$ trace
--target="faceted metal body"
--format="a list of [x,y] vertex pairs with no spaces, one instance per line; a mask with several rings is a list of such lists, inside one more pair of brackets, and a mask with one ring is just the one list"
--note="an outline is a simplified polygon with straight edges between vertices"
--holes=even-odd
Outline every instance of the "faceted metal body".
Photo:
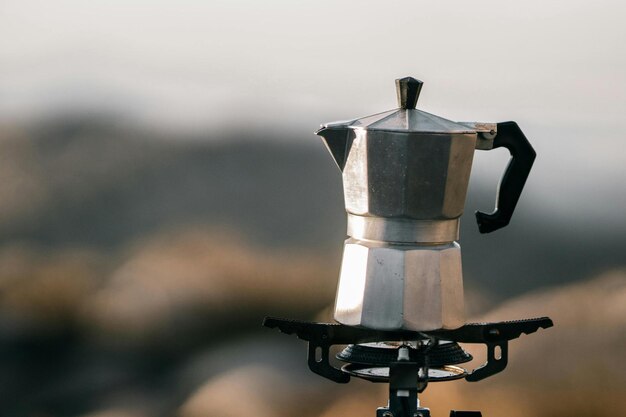
[[448,134],[422,133],[402,133],[365,130],[357,130],[349,144],[343,175],[345,206],[348,213],[364,216],[397,217],[420,220],[456,219],[462,216],[476,142],[476,133],[452,133]]
[[460,246],[454,241],[458,239],[459,218],[463,212],[477,137],[476,132],[432,132],[428,133],[372,130],[350,126],[341,132],[345,138],[345,158],[341,161],[345,206],[348,216],[348,233],[353,239],[346,240],[336,299],[334,317],[339,323],[383,330],[423,330],[452,329],[464,324],[462,272]]
[[458,328],[464,324],[464,309],[460,246],[456,243],[426,246],[408,245],[396,245],[382,242],[362,241],[349,239],[345,242],[343,259],[335,307],[335,319],[342,324],[366,327],[381,330],[414,329],[425,330]]
[[343,324],[382,330],[406,330],[423,331],[456,328],[464,324],[461,254],[458,242],[459,218],[463,212],[474,152],[478,138],[476,125],[451,121],[414,108],[422,82],[408,78],[397,81],[400,108],[355,120],[326,124],[318,131],[342,172],[345,206],[348,217],[348,234],[351,238],[346,240],[334,312],[335,319]]

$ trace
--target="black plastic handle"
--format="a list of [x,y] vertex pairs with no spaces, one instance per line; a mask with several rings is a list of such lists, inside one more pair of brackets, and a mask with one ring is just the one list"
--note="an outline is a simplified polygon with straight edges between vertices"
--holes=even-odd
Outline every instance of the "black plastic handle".
[[515,122],[510,121],[497,124],[497,134],[494,139],[493,148],[505,147],[510,151],[511,158],[499,185],[495,211],[491,213],[484,213],[479,211],[475,213],[480,233],[489,233],[508,225],[534,162],[536,153],[521,130]]

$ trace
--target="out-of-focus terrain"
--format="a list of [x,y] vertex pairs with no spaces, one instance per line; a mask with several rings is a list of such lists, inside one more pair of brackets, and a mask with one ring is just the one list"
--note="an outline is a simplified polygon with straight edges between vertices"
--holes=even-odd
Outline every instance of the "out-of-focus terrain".
[[[258,416],[374,416],[375,408],[387,402],[384,387],[360,381],[341,387],[307,372],[304,342],[260,327],[264,315],[328,319],[328,307],[333,301],[345,226],[339,173],[321,144],[312,137],[275,138],[273,134],[217,134],[180,138],[117,126],[104,119],[53,120],[34,126],[1,126],[0,131],[0,415],[17,416]],[[595,417],[626,414],[626,379],[623,372],[626,350],[626,264],[624,260],[623,225],[594,234],[593,228],[561,227],[530,204],[518,212],[509,228],[488,236],[479,236],[471,214],[461,224],[468,311],[476,318],[499,320],[551,315],[556,327],[512,342],[508,371],[476,385],[463,382],[432,384],[422,398],[436,416],[447,415],[449,409],[482,409],[485,416],[565,416],[579,413]],[[494,191],[472,182],[467,209],[490,207]]]

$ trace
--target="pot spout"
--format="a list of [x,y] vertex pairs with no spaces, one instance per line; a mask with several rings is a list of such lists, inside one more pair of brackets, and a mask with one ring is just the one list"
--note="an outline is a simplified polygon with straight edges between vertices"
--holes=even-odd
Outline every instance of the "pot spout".
[[324,143],[335,161],[339,169],[343,171],[347,156],[348,138],[351,131],[348,127],[349,123],[343,123],[337,124],[333,123],[324,125],[314,133],[323,139]]

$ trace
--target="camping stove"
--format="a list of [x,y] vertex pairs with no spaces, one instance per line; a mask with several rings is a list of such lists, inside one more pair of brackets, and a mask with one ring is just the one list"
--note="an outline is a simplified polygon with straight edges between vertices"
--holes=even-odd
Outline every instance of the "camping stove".
[[[493,213],[476,213],[480,233],[489,233],[508,225],[535,158],[534,150],[516,123],[454,122],[415,108],[423,83],[411,77],[396,80],[398,108],[353,120],[325,124],[316,133],[321,136],[342,175],[349,238],[345,242],[334,313],[337,324],[306,322],[266,317],[264,325],[298,337],[308,342],[308,365],[312,371],[335,382],[346,383],[353,377],[389,384],[389,404],[377,410],[377,417],[429,417],[429,410],[419,406],[417,396],[432,382],[463,379],[472,382],[481,380],[504,370],[508,360],[508,341],[553,325],[548,317],[505,322],[464,324],[462,271],[459,238],[459,223],[463,210],[475,150],[508,149],[512,157],[499,186],[496,208]],[[487,362],[479,368],[468,370],[459,366],[473,359],[458,343],[480,343],[487,347]],[[335,357],[343,366],[339,367],[331,365],[329,349],[333,345],[349,345]],[[474,417],[480,412],[454,411],[452,415]]]
[[[461,379],[471,382],[476,382],[503,371],[508,363],[508,341],[553,325],[548,317],[491,323],[469,323],[457,329],[422,332],[408,331],[381,331],[328,323],[318,323],[268,317],[264,321],[264,326],[277,329],[286,334],[294,334],[299,338],[308,342],[308,366],[312,372],[338,383],[348,383],[353,376],[374,382],[389,382],[389,401],[387,406],[378,409],[375,417],[430,417],[430,409],[419,406],[418,395],[426,389],[428,383]],[[458,343],[484,344],[487,349],[487,363],[471,371],[459,366],[473,359]],[[334,345],[349,345],[337,355],[336,359],[346,364],[339,368],[330,362],[330,347]],[[480,417],[480,411],[451,411],[451,417]]]

